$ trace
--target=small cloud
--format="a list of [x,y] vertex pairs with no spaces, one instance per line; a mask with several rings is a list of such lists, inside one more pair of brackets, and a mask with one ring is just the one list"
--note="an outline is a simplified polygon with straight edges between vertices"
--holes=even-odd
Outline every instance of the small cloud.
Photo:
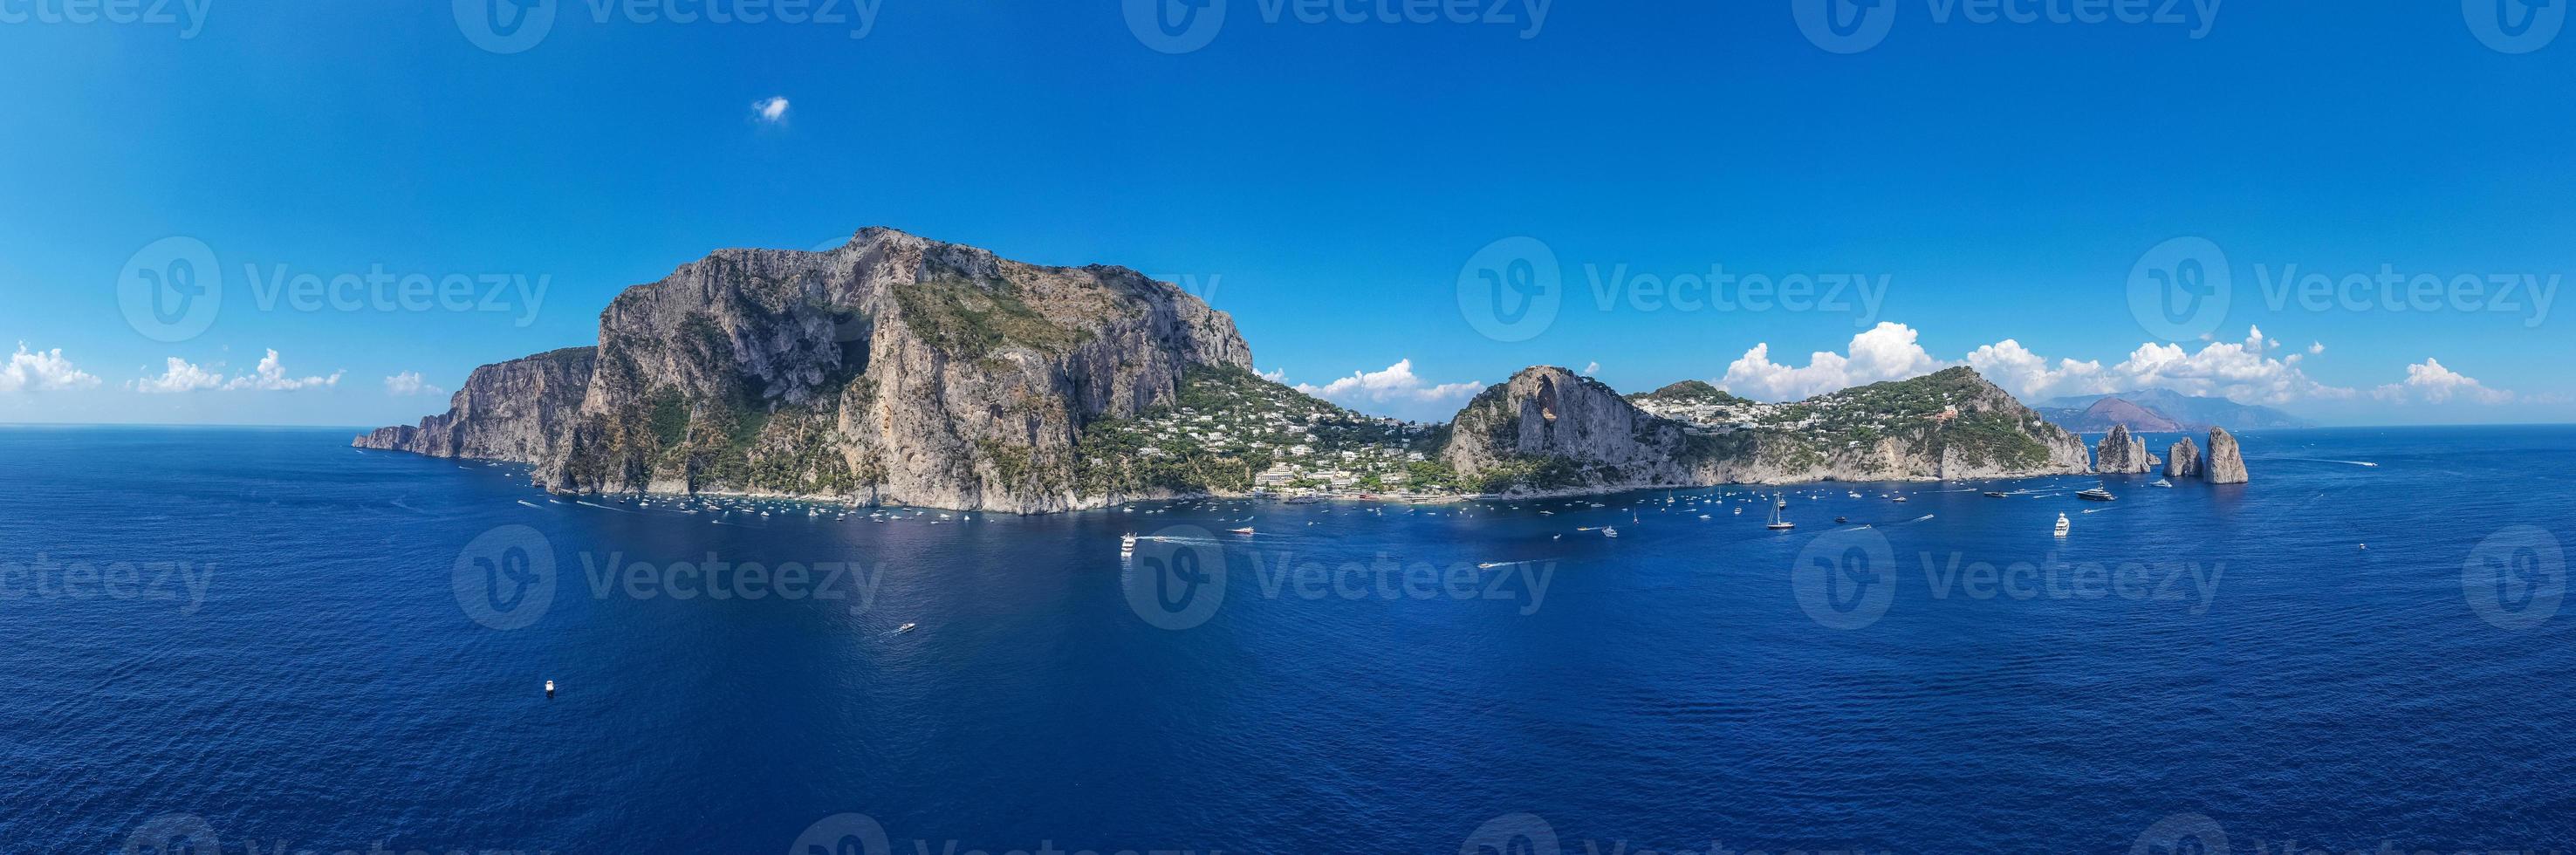
[[1287,372],[1283,369],[1275,369],[1270,371],[1256,371],[1257,375],[1264,379],[1275,383],[1284,382]]
[[1372,401],[1413,400],[1434,401],[1453,398],[1463,399],[1482,389],[1484,384],[1474,382],[1430,384],[1413,374],[1410,359],[1403,359],[1384,370],[1372,372],[1357,372],[1352,376],[1340,378],[1320,387],[1307,384],[1298,384],[1295,388],[1304,393],[1330,399],[1355,398]]
[[2407,365],[2407,378],[2403,382],[2384,385],[2372,390],[2372,396],[2381,400],[2400,402],[2446,403],[2456,397],[2479,404],[2505,404],[2517,398],[2514,392],[2486,387],[2479,381],[2442,366],[2436,359],[2428,358],[2423,363]]
[[226,381],[220,371],[211,372],[177,357],[169,357],[163,374],[158,378],[149,377],[127,382],[127,388],[146,394],[163,394],[222,389]]
[[59,348],[47,351],[31,351],[24,342],[19,342],[14,354],[4,363],[0,363],[0,392],[68,390],[95,387],[101,382],[94,376],[81,371],[63,356]]
[[788,100],[782,96],[773,96],[752,103],[752,109],[756,120],[768,124],[778,124],[783,122],[787,115],[790,105]]
[[1580,373],[1585,376],[1591,376],[1596,374],[1600,368],[1600,364],[1596,361],[1591,361]]
[[162,375],[127,382],[126,387],[138,392],[160,394],[199,391],[293,391],[302,389],[335,387],[346,371],[340,371],[328,376],[291,377],[287,374],[277,351],[270,349],[251,373],[227,379],[218,363],[214,371],[176,357],[168,358]]
[[387,394],[394,396],[410,396],[427,395],[434,396],[444,394],[444,390],[426,383],[419,372],[403,372],[384,378],[384,384]]

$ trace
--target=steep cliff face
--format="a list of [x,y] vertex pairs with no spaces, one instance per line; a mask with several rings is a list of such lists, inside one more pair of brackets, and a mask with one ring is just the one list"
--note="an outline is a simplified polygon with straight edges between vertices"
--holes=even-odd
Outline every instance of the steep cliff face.
[[466,458],[532,463],[546,459],[566,432],[593,376],[596,348],[570,348],[477,368],[452,399],[449,413],[424,418],[418,426],[383,427],[354,441],[356,447],[410,452],[435,457]]
[[2174,441],[2173,447],[2165,450],[2165,478],[2200,478],[2200,446],[2192,443],[2191,438],[2187,436]]
[[2089,454],[2079,438],[2047,422],[1968,368],[1957,368],[1920,378],[1858,387],[1792,404],[1718,407],[1703,420],[1684,422],[1647,413],[1599,383],[1560,368],[1536,366],[1481,394],[1459,413],[1441,457],[1466,482],[1486,490],[1555,490],[1835,480],[1928,480],[2090,472]]
[[[1097,419],[1129,417],[1173,397],[1188,370],[1201,367],[1249,368],[1251,355],[1228,317],[1173,287],[1118,267],[1056,268],[1009,261],[980,250],[872,227],[830,253],[729,249],[682,267],[665,280],[628,289],[603,312],[594,369],[569,406],[553,396],[533,405],[544,442],[521,446],[543,486],[568,491],[741,491],[1018,512],[1063,510],[1108,501],[1076,490],[1076,444],[1082,428]],[[477,425],[485,414],[460,410],[440,419]]]
[[2144,440],[2132,436],[2125,425],[2114,425],[2097,447],[2095,469],[2102,474],[2140,474],[2152,471],[2154,458],[2147,450]]
[[2237,440],[2224,428],[2212,427],[2209,434],[2209,451],[2204,470],[2204,477],[2212,484],[2243,484],[2250,482],[2250,476],[2243,461]]

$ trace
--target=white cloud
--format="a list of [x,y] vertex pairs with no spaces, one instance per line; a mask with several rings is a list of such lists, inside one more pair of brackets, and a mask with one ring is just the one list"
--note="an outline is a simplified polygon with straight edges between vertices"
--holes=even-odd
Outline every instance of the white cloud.
[[444,394],[444,390],[426,383],[419,372],[402,372],[395,375],[384,378],[384,384],[388,395],[399,396],[427,395],[434,396]]
[[335,387],[346,371],[336,372],[328,376],[291,377],[284,371],[278,352],[271,348],[251,373],[227,379],[218,365],[211,371],[177,357],[167,358],[163,375],[130,381],[127,388],[146,393],[176,393],[206,390],[221,391],[257,390],[264,391],[291,391],[303,389]]
[[95,387],[100,383],[99,378],[81,371],[63,356],[59,348],[47,351],[31,351],[24,342],[19,342],[14,354],[4,363],[0,363],[0,392],[64,390]]
[[2446,403],[2456,397],[2479,404],[2503,404],[2515,400],[2516,394],[2510,391],[2485,387],[2480,381],[2453,371],[2429,356],[2423,363],[2407,365],[2407,378],[2401,383],[2383,385],[2372,391],[2373,397],[2383,400],[2402,402]]
[[754,102],[752,108],[755,117],[758,121],[769,124],[777,124],[783,122],[789,109],[789,100],[780,96],[774,96]]
[[2322,344],[2312,343],[2306,352],[2277,357],[2269,355],[2284,345],[2265,337],[2258,328],[2252,328],[2243,342],[2208,342],[2195,352],[2171,343],[2144,343],[2118,364],[2107,366],[2098,361],[2057,360],[2054,364],[2011,339],[1973,350],[1965,360],[1991,381],[2028,401],[2067,395],[2100,394],[2160,387],[2192,395],[2219,396],[2252,403],[2279,403],[2299,399],[2352,397],[2355,390],[2325,385],[2308,377],[2300,366],[2306,356],[2324,352]]
[[1716,385],[1730,391],[1763,400],[1796,400],[1849,387],[1925,375],[1949,366],[1933,357],[1917,343],[1918,332],[1902,324],[1883,321],[1873,328],[1852,337],[1848,356],[1824,350],[1812,353],[1806,366],[1783,365],[1770,361],[1767,343],[1758,344],[1730,366]]
[[1256,371],[1257,375],[1266,380],[1276,383],[1284,382],[1286,375],[1285,369],[1276,369],[1269,371]]
[[1432,384],[1413,374],[1410,359],[1404,359],[1381,371],[1356,373],[1321,386],[1300,383],[1295,386],[1298,391],[1348,405],[1354,402],[1437,402],[1447,400],[1462,400],[1480,391],[1484,384],[1473,382]]
[[167,358],[167,364],[163,375],[157,378],[146,378],[128,382],[128,387],[141,393],[175,393],[223,388],[225,382],[221,372],[211,372],[177,357]]
[[1600,363],[1593,361],[1588,364],[1580,373],[1585,376],[1591,376],[1597,374],[1600,368]]
[[229,390],[248,389],[274,391],[288,391],[320,387],[334,387],[345,372],[336,372],[328,377],[309,376],[302,378],[289,377],[284,370],[277,351],[269,349],[255,368],[255,374],[237,377],[225,386]]

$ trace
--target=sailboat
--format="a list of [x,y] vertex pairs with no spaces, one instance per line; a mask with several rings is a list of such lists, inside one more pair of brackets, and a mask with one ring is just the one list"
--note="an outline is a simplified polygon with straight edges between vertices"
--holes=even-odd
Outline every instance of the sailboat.
[[1770,513],[1766,526],[1767,530],[1782,531],[1794,529],[1795,524],[1784,520],[1780,510],[1786,506],[1785,498],[1776,502]]
[[2071,522],[2065,514],[2061,513],[2054,527],[2054,536],[2062,538],[2068,536],[2071,526]]

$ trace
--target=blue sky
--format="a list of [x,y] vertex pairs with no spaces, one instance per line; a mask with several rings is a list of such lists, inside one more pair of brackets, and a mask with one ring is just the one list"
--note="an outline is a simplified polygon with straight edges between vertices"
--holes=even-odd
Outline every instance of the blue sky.
[[[2565,0],[2513,36],[2477,1],[2176,5],[2177,21],[2050,22],[2076,0],[2013,0],[2039,17],[2021,24],[1965,0],[1886,0],[1854,37],[1801,30],[1800,9],[1859,14],[1824,0],[1691,4],[1471,3],[1503,20],[1447,20],[1431,3],[1208,0],[1225,15],[1166,37],[1146,4],[839,1],[836,22],[671,22],[665,12],[739,11],[739,0],[544,3],[553,18],[500,37],[476,0],[414,4],[170,4],[173,22],[65,21],[59,0],[0,0],[0,199],[0,348],[25,343],[0,369],[0,420],[367,425],[417,420],[479,364],[594,340],[597,313],[614,293],[723,246],[814,248],[876,223],[1042,263],[1120,263],[1188,286],[1235,316],[1264,370],[1372,411],[1439,418],[1471,388],[1536,363],[1583,368],[1625,390],[1696,377],[1769,398],[1968,363],[2031,398],[2138,384],[2230,393],[2337,423],[2576,421],[2565,308],[2541,301],[2574,269],[2576,35],[2556,38]],[[474,282],[463,311],[427,304],[300,308],[271,281],[379,272]],[[118,288],[190,256],[211,259],[222,301],[201,332],[130,320]],[[2179,323],[2132,307],[2132,280],[2178,270],[2177,257],[2207,262],[2176,294],[2205,295]],[[1819,283],[1816,301],[1742,300],[1753,281]],[[1553,316],[1492,328],[1535,294],[1554,294]],[[1483,274],[1544,276],[1494,297]],[[2428,295],[2341,280],[2386,274]],[[2223,311],[2205,298],[2213,269],[2228,281]]]

